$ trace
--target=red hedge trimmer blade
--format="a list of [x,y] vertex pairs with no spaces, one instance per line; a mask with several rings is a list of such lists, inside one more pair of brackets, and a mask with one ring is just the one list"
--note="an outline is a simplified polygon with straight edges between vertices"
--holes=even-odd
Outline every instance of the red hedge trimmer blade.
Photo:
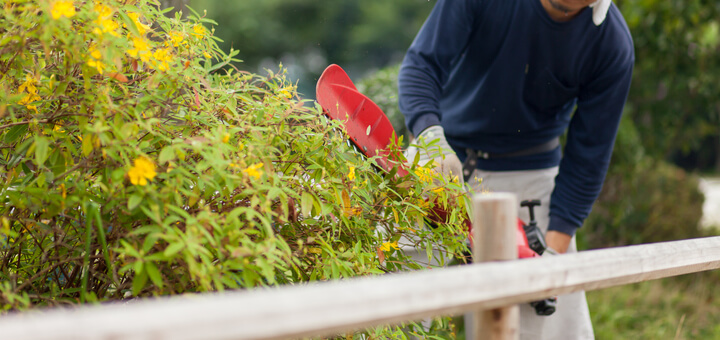
[[327,116],[342,123],[352,143],[367,157],[379,156],[376,160],[379,166],[389,173],[393,168],[398,167],[398,175],[403,176],[408,173],[404,168],[405,157],[400,153],[390,151],[391,144],[398,144],[394,129],[382,110],[371,100],[359,92],[347,74],[340,66],[334,64],[327,67],[319,79],[316,88],[316,97],[318,102]]

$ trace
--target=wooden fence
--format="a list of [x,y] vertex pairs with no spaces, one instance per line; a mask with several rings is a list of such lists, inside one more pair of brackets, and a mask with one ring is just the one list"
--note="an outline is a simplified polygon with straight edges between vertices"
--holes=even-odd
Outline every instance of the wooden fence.
[[[367,278],[229,293],[167,298],[64,310],[59,309],[10,315],[0,317],[0,339],[274,339],[289,339],[340,334],[379,325],[390,324],[442,315],[456,315],[468,312],[499,310],[509,316],[501,324],[481,324],[496,332],[483,338],[512,339],[517,326],[512,309],[514,305],[581,290],[585,291],[720,268],[720,237],[705,238],[589,251],[573,254],[502,262],[492,262]],[[514,219],[514,197],[500,194],[475,197],[476,244],[497,244],[497,230],[515,230],[511,225]],[[481,255],[486,260],[500,260],[510,252],[501,249]]]

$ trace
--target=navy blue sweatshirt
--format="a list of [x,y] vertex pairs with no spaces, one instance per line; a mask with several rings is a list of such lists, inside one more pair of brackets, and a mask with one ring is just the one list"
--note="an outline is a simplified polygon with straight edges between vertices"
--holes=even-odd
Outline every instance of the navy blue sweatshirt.
[[399,101],[409,129],[415,136],[431,125],[442,124],[448,141],[463,161],[466,148],[495,153],[506,153],[527,149],[549,141],[567,132],[567,142],[563,153],[559,148],[550,152],[514,158],[480,159],[477,168],[494,171],[529,170],[560,166],[551,200],[549,229],[573,235],[587,216],[601,189],[607,170],[619,122],[629,89],[634,61],[633,42],[624,19],[613,3],[605,21],[598,27],[592,22],[592,8],[586,8],[570,21],[559,23],[550,18],[539,0],[439,0],[406,54],[399,76]]

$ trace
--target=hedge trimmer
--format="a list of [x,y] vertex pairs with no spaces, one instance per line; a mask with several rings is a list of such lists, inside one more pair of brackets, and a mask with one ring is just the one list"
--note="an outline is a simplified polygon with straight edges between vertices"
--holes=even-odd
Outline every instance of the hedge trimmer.
[[[325,114],[331,119],[339,121],[342,125],[350,140],[357,150],[367,157],[376,157],[377,164],[383,171],[395,174],[402,177],[408,175],[406,158],[399,152],[391,150],[391,145],[399,145],[394,129],[382,110],[370,99],[358,91],[354,84],[345,71],[339,66],[334,64],[327,67],[319,79],[316,88],[316,97]],[[544,239],[534,220],[533,208],[541,203],[537,200],[521,202],[521,206],[526,207],[530,210],[530,223],[526,224],[518,218],[516,238],[519,258],[529,258],[541,256],[546,247]],[[555,310],[555,298],[532,303],[538,315],[551,315]],[[441,221],[447,218],[448,212],[437,206],[429,215],[434,217]],[[471,236],[472,225],[467,217],[464,222]],[[472,243],[472,237],[468,240]]]

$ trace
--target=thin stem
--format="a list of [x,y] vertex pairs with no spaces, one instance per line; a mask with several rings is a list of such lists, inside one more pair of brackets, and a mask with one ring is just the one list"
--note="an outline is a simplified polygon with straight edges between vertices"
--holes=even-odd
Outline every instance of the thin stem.
[[[39,277],[43,275],[47,272],[53,270],[59,266],[63,265],[63,264],[84,259],[84,257],[80,256],[66,259],[52,265],[38,272],[30,278],[24,281],[24,283],[14,290],[16,293],[19,292],[34,282]],[[93,255],[88,258],[98,258],[101,256]]]

